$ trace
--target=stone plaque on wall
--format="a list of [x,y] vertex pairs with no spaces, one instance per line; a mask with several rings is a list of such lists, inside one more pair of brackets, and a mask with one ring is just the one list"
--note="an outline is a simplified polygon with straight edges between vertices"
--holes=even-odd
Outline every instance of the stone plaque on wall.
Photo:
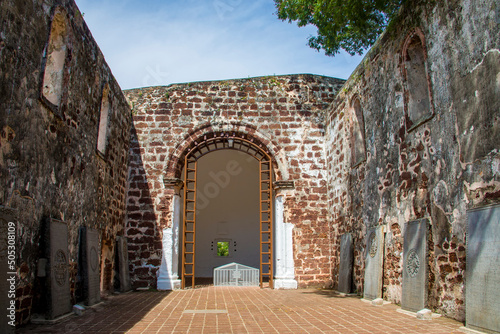
[[87,227],[83,229],[82,240],[82,247],[83,245],[82,253],[83,275],[83,287],[84,297],[86,305],[94,305],[100,301],[100,257],[99,236],[98,231]]
[[466,326],[470,328],[493,333],[500,333],[500,225],[500,206],[493,206],[470,211],[468,213],[468,218],[466,278]]
[[404,235],[403,262],[402,304],[402,308],[410,311],[417,312],[427,307],[427,275],[428,271],[427,247],[429,223],[428,219],[418,219],[420,220],[411,221],[407,223]]
[[364,298],[371,300],[382,297],[383,260],[384,254],[384,241],[385,235],[383,226],[378,226],[378,227],[368,230],[366,242],[365,267],[364,280]]
[[15,274],[16,270],[15,266],[10,268],[9,264],[8,251],[8,237],[9,233],[15,233],[16,226],[17,222],[15,218],[14,210],[0,206],[0,309],[2,310],[0,313],[1,317],[0,324],[0,333],[13,333],[15,332],[13,324],[15,321],[15,310],[11,310],[16,307],[11,306],[11,301],[14,301],[15,299],[12,293],[15,292],[16,275]]
[[127,241],[126,237],[117,236],[117,246],[118,268],[118,274],[120,285],[120,291],[123,292],[129,291],[131,288],[130,276],[129,271],[128,254],[128,250]]
[[338,291],[344,293],[350,293],[352,285],[353,259],[353,241],[351,233],[346,233],[341,236],[340,251],[339,281],[338,286]]
[[49,300],[49,312],[48,316],[52,319],[64,314],[71,312],[71,305],[70,290],[68,242],[68,228],[66,223],[50,218],[48,238],[49,256],[48,276]]

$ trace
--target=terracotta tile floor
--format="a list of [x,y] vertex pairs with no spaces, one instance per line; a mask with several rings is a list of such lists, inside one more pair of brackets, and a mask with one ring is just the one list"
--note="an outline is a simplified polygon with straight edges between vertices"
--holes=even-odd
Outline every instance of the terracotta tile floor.
[[17,333],[385,333],[461,333],[458,329],[463,324],[443,317],[428,321],[418,320],[411,316],[397,312],[397,305],[373,306],[355,297],[342,297],[329,290],[277,290],[253,288],[203,287],[198,289],[168,292],[133,292],[110,297],[105,303],[87,311],[81,316],[73,316],[61,323],[54,325],[29,325],[18,330]]

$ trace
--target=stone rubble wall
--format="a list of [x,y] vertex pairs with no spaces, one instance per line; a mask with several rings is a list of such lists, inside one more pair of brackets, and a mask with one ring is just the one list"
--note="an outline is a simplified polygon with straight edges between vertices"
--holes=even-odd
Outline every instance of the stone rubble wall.
[[[43,303],[44,288],[40,278],[36,277],[37,262],[44,252],[39,246],[42,238],[42,221],[52,218],[67,222],[69,231],[70,278],[73,304],[78,300],[78,274],[79,229],[83,226],[99,229],[101,243],[113,245],[115,236],[123,233],[125,213],[126,178],[131,117],[130,108],[74,2],[50,0],[45,1],[1,0],[0,8],[0,206],[14,209],[17,215],[17,269],[19,278],[17,293],[17,323],[25,323],[33,312],[43,313],[46,307]],[[58,10],[67,21],[65,66],[62,73],[61,100],[59,106],[52,105],[42,98],[43,69],[50,66],[44,60],[49,51],[48,45],[53,14]],[[103,86],[108,83],[110,107],[107,148],[104,154],[98,154],[96,150]],[[112,277],[107,277],[103,287],[113,287]],[[113,272],[112,264],[101,266],[108,272]]]
[[[498,82],[500,64],[499,37],[500,5],[494,0],[473,0],[428,2],[411,0],[403,8],[399,17],[377,42],[348,80],[328,112],[326,127],[326,144],[328,171],[328,206],[332,221],[332,236],[333,282],[338,281],[340,235],[347,232],[353,233],[355,248],[354,272],[355,288],[359,294],[363,292],[366,233],[369,228],[379,225],[386,225],[383,298],[396,303],[401,303],[402,289],[403,239],[405,224],[409,221],[426,217],[432,222],[428,245],[429,251],[428,303],[430,308],[460,321],[465,320],[465,283],[467,210],[500,202],[500,122],[500,98]],[[415,93],[406,89],[410,85],[405,81],[403,52],[406,38],[409,34],[418,30],[422,33],[427,57],[426,62],[433,112],[433,117],[411,130],[405,114],[409,96]],[[359,97],[364,119],[366,159],[355,167],[351,163],[351,126],[353,115],[351,102]]]
[[156,286],[156,273],[161,262],[161,245],[163,228],[171,226],[173,189],[164,186],[164,180],[179,178],[187,146],[195,140],[207,134],[223,132],[243,134],[265,145],[276,160],[274,168],[276,180],[293,181],[295,188],[288,196],[285,203],[286,221],[294,224],[293,236],[294,240],[295,274],[300,286],[330,286],[330,231],[328,223],[326,169],[324,146],[324,117],[326,108],[333,100],[344,80],[312,75],[287,75],[207,82],[199,82],[130,90],[125,93],[133,109],[134,117],[131,142],[127,204],[127,232],[133,286]]

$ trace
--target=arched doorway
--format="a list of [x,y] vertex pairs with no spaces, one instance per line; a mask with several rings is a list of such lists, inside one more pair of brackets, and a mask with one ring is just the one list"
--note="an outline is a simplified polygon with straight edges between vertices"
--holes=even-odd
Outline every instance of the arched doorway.
[[199,159],[212,152],[223,150],[235,150],[244,152],[257,160],[259,167],[259,178],[258,182],[259,196],[259,234],[260,286],[263,287],[264,283],[268,282],[270,287],[273,288],[273,190],[272,186],[273,178],[273,166],[272,158],[264,145],[242,134],[221,132],[206,135],[191,143],[184,158],[184,200],[182,236],[181,271],[182,289],[188,285],[195,286],[196,242],[197,200],[197,180]]

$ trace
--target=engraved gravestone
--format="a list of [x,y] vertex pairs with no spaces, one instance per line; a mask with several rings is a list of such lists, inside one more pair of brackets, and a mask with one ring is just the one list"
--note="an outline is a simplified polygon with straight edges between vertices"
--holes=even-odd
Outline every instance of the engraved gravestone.
[[82,241],[83,247],[82,255],[83,271],[83,282],[84,280],[83,289],[84,297],[86,305],[94,305],[100,301],[100,265],[99,236],[98,231],[87,227],[83,229]]
[[500,318],[499,314],[500,304],[500,206],[493,206],[470,211],[468,213],[468,223],[466,265],[466,327],[490,333],[500,333]]
[[118,274],[120,285],[120,291],[123,292],[129,291],[131,288],[128,259],[128,251],[127,242],[126,238],[121,236],[117,236],[117,241],[118,263]]
[[404,235],[403,262],[402,302],[402,308],[410,311],[417,312],[427,307],[427,245],[429,225],[428,219],[418,219],[420,220],[411,221],[407,223]]
[[338,286],[338,291],[344,293],[350,293],[352,284],[353,260],[353,242],[351,233],[346,233],[341,236],[340,251],[339,281]]
[[385,235],[383,225],[369,230],[367,234],[366,245],[365,264],[364,287],[364,298],[371,300],[383,297],[382,296],[382,286],[384,246],[384,241]]
[[48,297],[49,303],[48,315],[51,320],[61,315],[71,312],[71,304],[69,278],[68,234],[68,228],[66,223],[57,220],[51,219],[49,225],[49,229],[47,237],[48,251],[48,287],[49,293]]
[[13,324],[13,320],[15,323],[15,306],[11,306],[11,301],[15,301],[11,287],[15,288],[15,275],[12,274],[17,271],[15,267],[9,267],[10,264],[16,266],[8,261],[13,259],[12,255],[9,260],[8,243],[8,238],[9,232],[15,232],[15,225],[11,225],[9,231],[9,223],[16,224],[15,214],[14,210],[0,206],[0,309],[2,310],[0,313],[1,318],[0,323],[0,333],[10,334],[15,332]]

